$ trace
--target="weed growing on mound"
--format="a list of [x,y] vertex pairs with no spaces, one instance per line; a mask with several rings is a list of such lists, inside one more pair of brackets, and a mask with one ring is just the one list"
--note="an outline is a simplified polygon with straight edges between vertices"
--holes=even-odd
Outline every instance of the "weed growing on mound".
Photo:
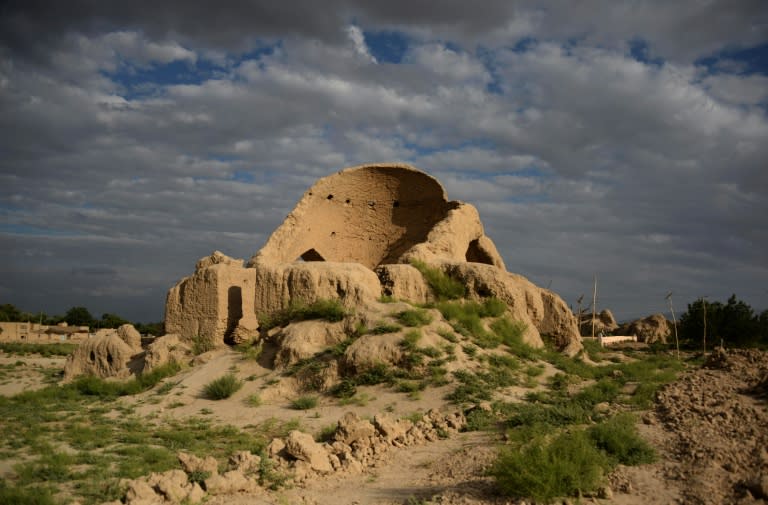
[[206,398],[213,400],[220,400],[228,398],[241,388],[243,384],[235,375],[230,373],[220,377],[210,382],[204,386],[203,391]]
[[450,300],[462,298],[466,296],[466,288],[463,283],[448,276],[439,269],[432,267],[421,261],[412,261],[411,265],[419,270],[435,296],[440,300]]
[[426,325],[432,322],[432,317],[425,309],[413,309],[400,312],[396,316],[398,321],[405,326],[410,327],[418,327]]
[[315,319],[324,319],[333,322],[341,321],[346,315],[346,311],[338,300],[318,300],[309,304],[302,301],[292,301],[288,307],[270,314],[263,314],[259,316],[260,326],[262,330],[268,330],[278,326],[284,326],[291,322]]

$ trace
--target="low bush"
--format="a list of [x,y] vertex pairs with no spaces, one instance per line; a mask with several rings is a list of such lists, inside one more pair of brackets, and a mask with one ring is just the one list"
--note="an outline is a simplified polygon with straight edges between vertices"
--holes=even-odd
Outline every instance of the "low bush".
[[298,410],[308,410],[317,407],[318,403],[318,397],[316,396],[305,395],[297,398],[291,402],[291,408]]
[[592,491],[598,486],[609,463],[607,457],[595,447],[584,431],[577,431],[570,433],[562,433],[549,442],[543,437],[535,439],[523,447],[503,449],[489,472],[495,477],[499,489],[506,495],[533,498],[539,502],[551,502],[555,497],[576,495],[582,492]]
[[346,316],[346,312],[340,301],[335,300],[318,300],[309,304],[302,301],[292,301],[288,307],[270,314],[263,314],[259,316],[260,326],[261,330],[267,330],[279,326],[284,326],[293,321],[298,321],[316,319],[324,319],[333,322],[341,321]]
[[587,431],[595,446],[603,451],[618,464],[629,465],[639,465],[653,462],[656,457],[655,451],[645,440],[640,437],[635,426],[636,420],[632,414],[624,413],[615,416],[601,423],[591,427]]
[[397,324],[389,323],[379,323],[373,328],[369,330],[369,333],[376,335],[391,333],[395,333],[401,330],[403,328]]
[[243,383],[233,374],[230,373],[216,379],[205,385],[203,389],[204,395],[207,398],[213,400],[220,400],[228,398],[241,388]]
[[426,325],[432,322],[432,317],[425,309],[412,309],[400,312],[395,316],[399,322],[405,326],[410,327],[418,327]]
[[410,264],[419,270],[435,296],[439,300],[449,300],[462,298],[466,296],[466,288],[463,283],[450,277],[437,268],[430,267],[425,263],[421,261],[412,261]]

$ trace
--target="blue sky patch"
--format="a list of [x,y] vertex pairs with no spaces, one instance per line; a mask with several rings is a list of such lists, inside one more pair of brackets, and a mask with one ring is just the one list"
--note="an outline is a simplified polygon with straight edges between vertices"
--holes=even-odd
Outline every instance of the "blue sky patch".
[[409,47],[409,41],[404,33],[393,31],[364,31],[363,33],[366,44],[371,54],[379,63],[391,63],[398,64],[402,62],[403,58]]
[[748,75],[757,74],[768,75],[768,43],[753,47],[738,49],[727,49],[705,57],[701,58],[694,62],[697,65],[706,67],[710,73],[719,73],[722,69],[729,73],[735,73],[739,75]]

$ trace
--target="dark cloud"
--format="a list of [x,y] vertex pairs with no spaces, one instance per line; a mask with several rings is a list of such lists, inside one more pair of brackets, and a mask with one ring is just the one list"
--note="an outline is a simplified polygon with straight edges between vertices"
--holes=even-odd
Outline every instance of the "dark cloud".
[[[243,259],[254,254],[314,180],[349,165],[382,160],[406,160],[440,178],[452,198],[473,202],[511,269],[561,293],[569,303],[591,287],[593,273],[599,273],[603,301],[621,317],[663,310],[663,295],[671,289],[690,299],[703,294],[724,299],[734,291],[759,308],[768,306],[764,286],[768,278],[767,196],[768,122],[765,109],[764,77],[734,65],[696,65],[697,57],[767,41],[765,17],[757,2],[658,3],[596,2],[553,8],[526,2],[487,2],[481,10],[466,3],[380,2],[355,3],[338,0],[321,5],[310,2],[251,2],[214,10],[194,1],[117,4],[113,2],[5,2],[0,13],[0,228],[0,297],[27,310],[63,311],[74,304],[142,320],[160,319],[166,288],[191,271],[196,260],[216,249]],[[362,43],[361,30],[398,30],[409,40],[400,64],[377,64]],[[269,49],[244,56],[258,41]],[[640,43],[644,55],[631,53]]]

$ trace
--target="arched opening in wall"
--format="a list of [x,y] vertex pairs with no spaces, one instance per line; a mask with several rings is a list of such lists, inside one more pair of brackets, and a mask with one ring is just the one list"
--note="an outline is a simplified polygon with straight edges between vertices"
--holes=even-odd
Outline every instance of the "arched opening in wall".
[[476,239],[470,242],[467,250],[465,256],[467,262],[481,263],[493,265],[493,260],[491,256],[479,245],[479,239]]
[[228,288],[227,299],[227,327],[224,336],[225,343],[234,343],[231,338],[233,333],[237,327],[243,315],[242,298],[242,288],[238,286],[232,286]]
[[309,262],[312,261],[326,261],[313,247],[302,254],[300,257],[301,260]]

